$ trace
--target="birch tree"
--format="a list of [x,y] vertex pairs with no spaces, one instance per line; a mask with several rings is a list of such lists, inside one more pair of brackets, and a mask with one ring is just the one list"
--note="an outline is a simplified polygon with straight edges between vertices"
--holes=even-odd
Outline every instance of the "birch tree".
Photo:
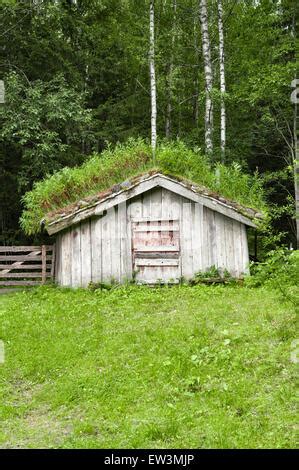
[[[295,77],[292,81],[291,86],[294,89],[291,95],[291,100],[294,105],[293,124],[293,155],[294,181],[295,216],[296,228],[296,245],[297,251],[299,248],[299,137],[298,114],[299,92],[299,79],[297,79],[297,69],[295,72]],[[296,42],[296,14],[294,8],[292,16],[292,24],[291,33],[292,37]]]
[[292,82],[291,85],[294,89],[291,96],[291,101],[293,102],[294,106],[293,130],[294,134],[293,143],[293,151],[292,153],[294,165],[294,182],[295,204],[295,208],[296,230],[296,246],[299,250],[299,181],[299,141],[298,136],[299,136],[298,115],[297,113],[299,100],[299,79],[295,78]]
[[221,160],[223,164],[225,161],[225,157],[226,135],[226,120],[225,97],[226,88],[225,77],[225,69],[224,46],[223,18],[222,0],[218,0],[218,21],[219,43],[219,51],[220,73],[220,85],[221,99],[220,122],[220,138],[221,156]]
[[205,141],[206,153],[211,154],[213,150],[213,114],[212,89],[213,81],[212,70],[211,49],[208,25],[207,0],[199,0],[199,15],[201,27],[202,39],[202,47],[204,63],[205,87]]
[[168,71],[167,82],[167,105],[166,110],[165,131],[165,135],[168,140],[170,138],[171,130],[171,115],[172,111],[173,89],[173,59],[175,43],[176,35],[176,14],[177,4],[176,0],[173,0],[172,6],[173,10],[172,36],[171,37],[171,51]]
[[154,0],[150,0],[150,32],[149,55],[150,79],[150,84],[151,106],[151,142],[153,159],[155,162],[156,144],[157,137],[156,126],[157,115],[156,94],[156,88],[155,65],[155,39],[154,16]]

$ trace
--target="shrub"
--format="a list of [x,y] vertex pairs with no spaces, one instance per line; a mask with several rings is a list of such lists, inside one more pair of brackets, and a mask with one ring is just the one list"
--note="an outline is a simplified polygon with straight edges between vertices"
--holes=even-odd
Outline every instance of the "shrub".
[[281,247],[280,249],[271,251],[268,254],[265,261],[261,263],[256,263],[252,262],[250,267],[251,275],[250,277],[246,278],[246,285],[249,287],[257,287],[267,285],[279,289],[285,298],[297,306],[299,305],[299,289],[298,285],[299,273],[299,251],[291,251]]

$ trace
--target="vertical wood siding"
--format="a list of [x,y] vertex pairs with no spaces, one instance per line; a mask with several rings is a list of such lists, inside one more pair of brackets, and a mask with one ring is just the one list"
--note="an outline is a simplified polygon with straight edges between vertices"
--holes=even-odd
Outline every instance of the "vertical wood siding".
[[80,252],[81,256],[78,257],[80,262],[81,257],[81,286],[86,288],[91,280],[91,275],[92,271],[91,266],[91,246],[92,248],[91,239],[91,232],[90,228],[91,226],[91,222],[89,218],[88,220],[81,224],[81,228],[80,232],[81,238],[81,248]]
[[[56,245],[56,280],[59,285],[78,287],[86,287],[90,281],[97,282],[109,281],[113,278],[120,282],[132,278],[133,267],[132,250],[132,220],[178,220],[180,227],[180,267],[181,275],[187,278],[192,277],[196,272],[206,270],[214,265],[222,270],[226,269],[234,276],[238,277],[247,271],[247,266],[249,261],[246,228],[243,224],[207,208],[186,199],[164,188],[156,188],[140,195],[109,210],[101,215],[80,223],[62,232],[57,236]],[[157,276],[164,271],[157,269]]]
[[[72,264],[71,262],[71,267],[72,287],[80,287],[82,282],[81,273],[82,269],[81,268],[81,229],[80,225],[76,225],[71,228],[71,247],[72,253],[71,258]],[[62,235],[61,243],[64,247],[64,239],[66,235],[67,237],[68,230]],[[62,267],[62,269],[66,269],[66,267]]]

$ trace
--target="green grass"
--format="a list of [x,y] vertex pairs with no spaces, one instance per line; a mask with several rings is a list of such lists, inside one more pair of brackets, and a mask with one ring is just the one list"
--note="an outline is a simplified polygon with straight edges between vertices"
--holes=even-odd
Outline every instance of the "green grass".
[[242,172],[241,167],[237,164],[229,166],[217,164],[217,174],[199,150],[187,148],[182,142],[162,143],[157,148],[155,165],[153,164],[150,145],[140,139],[135,141],[131,139],[125,144],[119,144],[113,150],[109,148],[100,155],[94,155],[85,162],[81,167],[65,168],[42,181],[36,182],[32,191],[26,193],[23,198],[24,210],[20,221],[22,229],[29,235],[39,232],[41,228],[41,220],[45,218],[47,213],[59,209],[86,197],[108,189],[115,184],[120,183],[132,176],[154,169],[177,176],[186,178],[243,205],[267,212],[260,178],[256,175],[250,176]]
[[264,287],[254,289],[232,286],[209,287],[200,285],[195,287],[151,288],[128,286],[108,291],[69,290],[52,287],[43,287],[27,292],[0,296],[0,337],[5,343],[6,359],[0,366],[0,390],[1,394],[0,417],[0,447],[58,448],[161,448],[183,447],[200,448],[289,448],[295,446],[295,389],[296,365],[290,359],[295,332],[295,312],[292,305],[282,300],[278,292]]

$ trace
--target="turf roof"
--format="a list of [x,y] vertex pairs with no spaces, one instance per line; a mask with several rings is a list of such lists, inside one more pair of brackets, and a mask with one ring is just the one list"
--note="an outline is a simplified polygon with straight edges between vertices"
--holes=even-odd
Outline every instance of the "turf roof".
[[92,156],[81,167],[65,168],[34,185],[33,190],[25,194],[23,201],[25,207],[21,219],[21,226],[28,235],[41,231],[41,221],[46,221],[66,211],[75,210],[80,204],[87,205],[115,189],[123,182],[133,180],[143,174],[157,171],[196,185],[215,198],[222,199],[235,204],[241,212],[246,208],[251,208],[253,213],[257,214],[266,211],[261,181],[258,176],[250,176],[242,172],[240,167],[235,164],[231,166],[217,165],[217,171],[211,167],[205,157],[197,150],[192,150],[188,148],[181,142],[162,144],[157,148],[155,167],[154,169],[151,154],[151,150],[148,144],[141,140],[134,141],[130,140],[126,145],[117,145],[114,150],[108,149],[101,154]]
[[[109,201],[119,194],[126,192],[130,193],[129,190],[134,188],[144,181],[148,181],[156,176],[161,176],[174,182],[178,183],[194,193],[199,194],[213,201],[218,202],[251,220],[262,219],[263,217],[262,213],[258,211],[225,198],[203,186],[198,185],[191,181],[184,178],[179,178],[169,174],[165,175],[160,171],[153,170],[135,176],[111,187],[104,191],[99,192],[95,194],[82,199],[65,207],[58,209],[47,214],[44,220],[46,226],[58,224],[62,221],[69,221],[67,225],[72,225],[72,221],[77,219],[72,216],[80,215],[80,221],[91,216],[90,210],[101,202]],[[131,194],[127,197],[132,197]],[[216,205],[215,210],[218,210]]]

